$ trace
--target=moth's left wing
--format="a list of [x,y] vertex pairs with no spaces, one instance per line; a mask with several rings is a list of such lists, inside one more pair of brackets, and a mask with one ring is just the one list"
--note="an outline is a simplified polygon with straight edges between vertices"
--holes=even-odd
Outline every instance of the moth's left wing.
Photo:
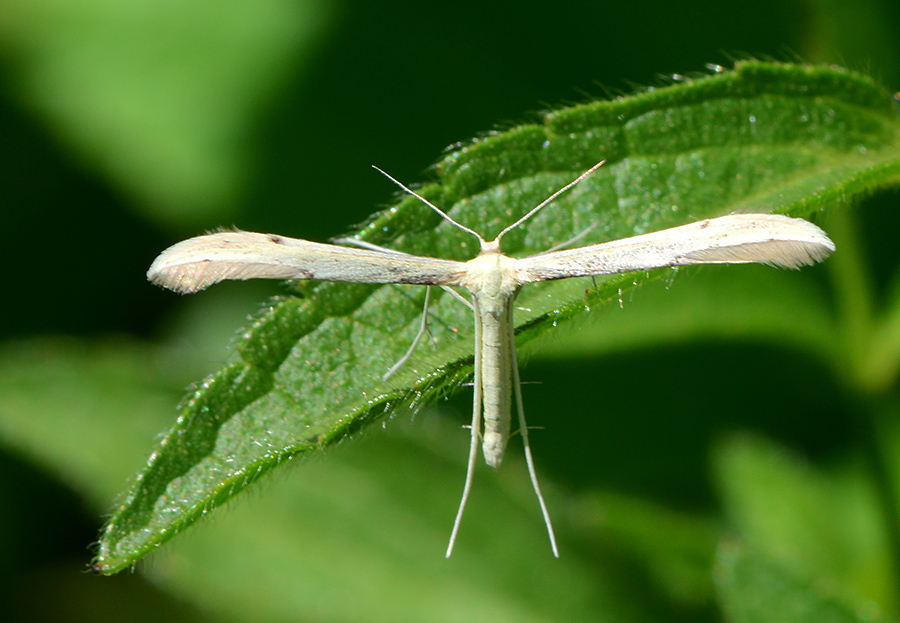
[[579,248],[551,252],[520,259],[514,263],[519,284],[573,277],[638,271],[664,267],[714,263],[734,264],[745,263],[761,263],[790,268],[813,264],[826,258],[835,248],[833,243],[821,229],[805,220],[772,214],[735,214],[697,222],[661,231]]
[[254,278],[316,280],[363,283],[390,283],[436,285],[457,285],[465,272],[465,263],[448,260],[318,243],[275,235],[237,231],[227,231],[196,237],[178,243],[162,252],[152,264],[148,272],[148,278],[159,285],[183,293],[196,292],[225,279],[245,280]]

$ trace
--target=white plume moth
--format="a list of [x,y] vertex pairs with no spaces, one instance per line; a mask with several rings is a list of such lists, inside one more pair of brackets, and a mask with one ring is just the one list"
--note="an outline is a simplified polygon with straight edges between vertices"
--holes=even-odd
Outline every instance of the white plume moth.
[[524,258],[512,258],[501,253],[501,239],[600,166],[601,162],[555,193],[505,229],[493,241],[487,241],[393,178],[389,178],[458,228],[478,238],[481,249],[476,257],[466,262],[410,255],[375,247],[353,248],[288,238],[276,235],[235,231],[215,233],[189,239],[164,250],[151,265],[147,277],[155,283],[181,293],[196,292],[222,280],[259,278],[313,280],[382,284],[413,284],[468,289],[475,318],[474,402],[467,473],[462,498],[453,526],[446,555],[450,557],[472,483],[479,439],[486,462],[495,469],[501,463],[509,435],[511,399],[515,391],[519,427],[531,480],[543,515],[554,556],[558,556],[556,540],[534,468],[522,402],[514,340],[513,303],[522,286],[541,281],[700,264],[764,263],[794,269],[821,261],[835,250],[832,242],[820,228],[804,220],[771,214],[735,214],[701,221],[653,233],[571,249],[552,251]]

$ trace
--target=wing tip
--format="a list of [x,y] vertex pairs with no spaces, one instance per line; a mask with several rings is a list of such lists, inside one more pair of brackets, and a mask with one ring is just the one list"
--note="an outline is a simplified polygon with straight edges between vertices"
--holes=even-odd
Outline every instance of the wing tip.
[[823,230],[816,225],[803,219],[776,214],[740,214],[741,226],[739,231],[743,231],[746,235],[738,235],[732,244],[705,248],[688,254],[689,259],[703,263],[758,263],[791,269],[795,269],[816,264],[826,259],[836,249],[835,245]]
[[147,279],[157,285],[181,294],[190,294],[204,289],[226,278],[220,271],[211,270],[215,264],[208,256],[208,241],[221,237],[221,234],[208,234],[179,242],[160,253],[151,264],[147,272]]
[[155,261],[147,272],[148,280],[157,285],[180,294],[191,294],[202,290],[221,281],[224,277],[214,276],[196,264],[191,264],[167,266],[157,266]]

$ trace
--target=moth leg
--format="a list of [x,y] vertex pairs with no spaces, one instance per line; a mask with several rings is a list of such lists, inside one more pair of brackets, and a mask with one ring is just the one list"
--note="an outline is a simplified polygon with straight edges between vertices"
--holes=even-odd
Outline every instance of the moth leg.
[[565,241],[556,244],[552,247],[536,254],[538,256],[542,255],[566,248],[571,246],[585,237],[598,226],[598,222],[595,222],[579,233],[571,238]]
[[[426,289],[426,293],[420,327],[409,348],[406,352],[382,377],[382,381],[386,381],[398,371],[412,356],[428,329],[428,325],[427,321],[430,302],[431,287],[429,285]],[[454,290],[447,286],[441,286],[441,288],[450,294],[457,300],[461,302],[471,309],[473,309],[472,303]]]
[[382,381],[386,381],[392,376],[410,359],[422,338],[427,331],[427,320],[430,298],[431,287],[427,286],[420,327],[410,346],[406,352],[382,377]]
[[469,309],[474,311],[474,307],[472,303],[467,299],[461,295],[452,288],[448,286],[439,286],[454,298],[469,308]]
[[[520,431],[523,442],[527,468],[543,517],[554,556],[559,559],[558,548],[552,524],[539,484],[534,464],[528,436],[528,429],[525,417],[515,343],[514,325],[511,316],[509,324],[512,362],[512,369]],[[512,316],[512,308],[509,315]]]
[[406,256],[411,254],[377,245],[363,240],[359,240],[351,237],[343,237],[332,240],[336,243],[343,244],[349,246],[354,246],[370,250],[382,252],[387,254],[402,255]]
[[482,332],[480,320],[476,310],[475,317],[475,363],[473,409],[470,448],[467,465],[467,469],[463,494],[453,526],[445,558],[450,558],[452,552],[473,482],[475,468],[477,462],[478,448],[481,436],[480,429],[480,424],[482,404],[482,373],[479,353],[482,347]]

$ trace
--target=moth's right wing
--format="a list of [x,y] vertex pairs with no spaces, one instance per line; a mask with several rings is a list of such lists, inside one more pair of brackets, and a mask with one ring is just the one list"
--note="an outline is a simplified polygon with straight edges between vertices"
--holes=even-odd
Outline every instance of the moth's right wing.
[[835,250],[834,244],[820,228],[804,220],[775,214],[733,214],[656,232],[584,247],[546,253],[516,260],[517,279],[520,284],[573,277],[629,272],[665,267],[715,263],[731,264],[748,263],[762,263],[788,268],[810,265],[822,260]]
[[382,284],[387,283],[433,285],[457,285],[465,273],[465,264],[456,261],[317,243],[275,235],[237,231],[229,231],[195,237],[176,244],[163,251],[150,266],[147,276],[154,283],[181,293],[196,292],[223,280],[244,280],[257,278],[311,280]]

